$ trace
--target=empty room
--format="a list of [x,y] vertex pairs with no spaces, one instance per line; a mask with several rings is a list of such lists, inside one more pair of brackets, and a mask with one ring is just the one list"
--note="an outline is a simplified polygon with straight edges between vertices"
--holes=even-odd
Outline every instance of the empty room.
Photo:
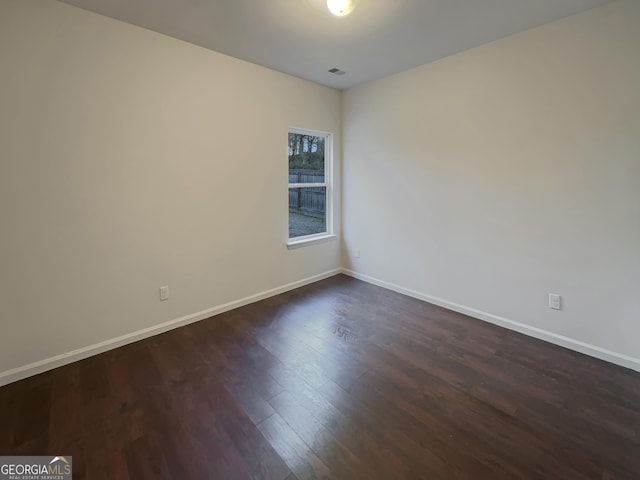
[[640,469],[640,0],[0,0],[0,479],[238,479],[479,479],[638,480]]

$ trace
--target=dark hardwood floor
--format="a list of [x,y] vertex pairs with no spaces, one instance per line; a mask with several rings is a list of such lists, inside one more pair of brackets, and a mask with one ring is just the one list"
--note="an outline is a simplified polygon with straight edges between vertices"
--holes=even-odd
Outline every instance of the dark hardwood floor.
[[74,479],[303,479],[324,478],[347,479],[640,479],[640,375],[341,275],[336,277],[0,388],[0,455],[73,455]]

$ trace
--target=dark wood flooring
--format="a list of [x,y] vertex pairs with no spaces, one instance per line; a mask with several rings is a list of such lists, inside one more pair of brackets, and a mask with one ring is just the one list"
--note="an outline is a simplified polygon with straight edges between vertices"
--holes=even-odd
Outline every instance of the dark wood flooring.
[[0,388],[0,455],[73,455],[74,479],[303,479],[324,478],[347,479],[640,479],[640,375],[341,275],[336,277]]

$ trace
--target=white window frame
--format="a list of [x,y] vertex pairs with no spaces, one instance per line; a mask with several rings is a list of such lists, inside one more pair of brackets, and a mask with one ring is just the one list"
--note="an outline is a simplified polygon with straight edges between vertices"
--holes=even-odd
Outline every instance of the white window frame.
[[[287,183],[286,197],[287,227],[286,235],[287,241],[287,248],[292,249],[324,242],[335,239],[333,220],[333,207],[334,203],[333,198],[333,133],[294,127],[289,127],[288,133],[321,137],[325,138],[325,156],[324,160],[325,176],[325,182],[321,183]],[[294,188],[312,188],[322,187],[326,189],[326,197],[325,201],[326,215],[326,231],[320,233],[297,237],[293,238],[289,238],[289,189]],[[288,150],[287,152],[287,179],[288,177]]]

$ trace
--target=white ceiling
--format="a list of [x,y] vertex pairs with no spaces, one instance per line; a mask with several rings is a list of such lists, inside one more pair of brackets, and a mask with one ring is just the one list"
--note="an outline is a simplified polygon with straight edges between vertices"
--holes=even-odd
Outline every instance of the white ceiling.
[[[335,17],[328,13],[322,0],[61,0],[67,3],[202,46],[213,50],[339,89],[346,89],[365,82],[430,62],[454,53],[603,4],[610,0],[360,0],[354,12],[346,17]],[[328,72],[333,66],[345,71],[345,75],[337,76]]]

